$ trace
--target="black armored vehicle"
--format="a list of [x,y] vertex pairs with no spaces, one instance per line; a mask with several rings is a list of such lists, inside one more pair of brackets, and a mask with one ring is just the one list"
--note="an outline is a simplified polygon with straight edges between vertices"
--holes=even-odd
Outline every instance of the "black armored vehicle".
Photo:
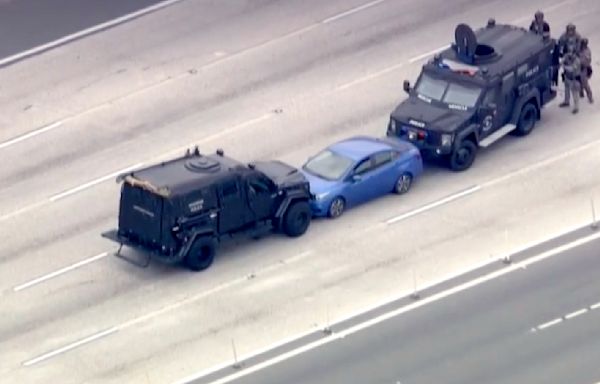
[[309,183],[298,169],[279,161],[256,162],[246,165],[225,155],[221,149],[214,154],[202,155],[197,148],[188,150],[184,156],[119,176],[116,182],[122,182],[118,223],[118,228],[101,235],[120,244],[117,256],[123,257],[120,252],[123,245],[141,250],[148,255],[148,264],[151,258],[170,264],[183,262],[191,269],[197,271],[205,269],[212,264],[217,246],[224,239],[243,232],[254,237],[276,229],[291,237],[301,236],[308,230],[311,220]]
[[425,157],[444,160],[452,170],[461,171],[468,169],[474,161],[479,147],[487,147],[509,133],[519,136],[529,135],[540,118],[542,108],[556,97],[556,92],[552,87],[553,78],[558,69],[558,63],[555,56],[556,42],[552,39],[542,37],[520,27],[498,24],[491,18],[486,26],[475,31],[465,24],[457,25],[455,32],[455,42],[448,48],[437,54],[424,65],[414,88],[405,80],[403,86],[409,96],[392,112],[387,131],[387,136],[397,136],[416,145]]

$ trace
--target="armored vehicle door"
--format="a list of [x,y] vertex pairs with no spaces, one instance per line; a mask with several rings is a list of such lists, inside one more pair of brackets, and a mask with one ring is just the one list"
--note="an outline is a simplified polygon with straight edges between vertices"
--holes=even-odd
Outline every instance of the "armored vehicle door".
[[502,81],[491,85],[487,90],[482,102],[479,112],[478,121],[481,125],[480,138],[484,138],[505,125],[510,120],[515,103],[515,83],[514,72],[511,72],[503,77]]
[[274,205],[276,193],[276,186],[268,178],[257,172],[255,172],[246,176],[245,181],[245,186],[247,189],[247,195],[249,210],[252,214],[252,221],[258,221],[263,220],[270,217],[274,210]]
[[221,201],[221,208],[219,214],[219,233],[226,233],[237,230],[245,225],[248,221],[248,211],[246,199],[244,192],[241,187],[239,178],[235,177],[222,182],[218,187],[219,191],[219,197]]

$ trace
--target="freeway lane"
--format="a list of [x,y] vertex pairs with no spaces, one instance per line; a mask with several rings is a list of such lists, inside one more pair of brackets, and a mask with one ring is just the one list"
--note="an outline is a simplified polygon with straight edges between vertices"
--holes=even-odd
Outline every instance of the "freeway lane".
[[163,0],[105,0],[101,1],[93,0],[0,0],[0,62],[7,58],[58,39],[109,21],[161,2]]
[[233,384],[276,384],[288,382],[302,384],[391,383],[414,384],[437,383],[453,384],[548,383],[596,383],[600,378],[598,359],[600,352],[600,239],[584,244],[477,286],[377,324],[237,380],[228,381]]
[[[590,128],[598,119],[598,106],[582,105],[582,113],[575,117],[551,105],[537,131],[525,139],[509,137],[492,150],[482,152],[476,167],[463,175],[432,169],[406,197],[393,196],[364,207],[335,222],[319,221],[306,237],[293,242],[279,236],[224,250],[212,270],[199,274],[156,266],[140,271],[112,257],[96,257],[115,248],[98,234],[116,224],[118,187],[111,178],[86,189],[77,189],[133,164],[154,159],[181,146],[199,143],[206,152],[219,147],[242,160],[275,156],[297,165],[315,150],[333,140],[357,133],[382,134],[389,112],[401,97],[401,79],[416,77],[419,56],[449,42],[456,22],[484,23],[491,14],[502,20],[526,20],[538,7],[546,9],[554,26],[573,20],[597,44],[598,2],[587,0],[572,8],[557,0],[516,1],[461,0],[450,7],[442,0],[383,2],[348,15],[347,10],[366,2],[306,0],[280,2],[188,1],[3,69],[0,113],[3,141],[58,117],[62,126],[0,149],[0,215],[38,201],[43,203],[0,223],[0,272],[2,313],[9,313],[0,320],[0,375],[8,381],[79,383],[165,382],[230,359],[232,337],[241,355],[322,324],[327,317],[339,318],[411,288],[413,268],[420,284],[430,281],[590,218],[589,197],[599,196],[600,132]],[[383,224],[388,218],[412,211],[478,184],[481,188],[471,195],[391,225]],[[44,276],[52,277],[20,291],[15,288]],[[73,194],[55,201],[47,198],[75,190]],[[46,69],[54,64],[65,70],[50,73]]]

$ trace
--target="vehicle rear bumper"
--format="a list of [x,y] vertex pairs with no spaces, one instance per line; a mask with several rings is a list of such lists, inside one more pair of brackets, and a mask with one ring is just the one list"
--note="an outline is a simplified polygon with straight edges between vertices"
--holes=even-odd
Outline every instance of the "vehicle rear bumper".
[[180,254],[180,252],[170,253],[162,252],[161,250],[149,247],[134,241],[133,241],[125,236],[120,235],[117,229],[112,229],[101,234],[101,236],[112,241],[117,243],[121,246],[126,246],[149,256],[153,259],[166,264],[175,264],[180,262],[183,258]]

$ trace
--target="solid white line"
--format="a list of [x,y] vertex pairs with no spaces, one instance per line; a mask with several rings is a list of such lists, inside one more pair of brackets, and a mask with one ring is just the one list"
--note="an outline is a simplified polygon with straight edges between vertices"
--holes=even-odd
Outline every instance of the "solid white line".
[[[226,135],[231,134],[249,126],[268,120],[274,117],[276,115],[273,113],[267,113],[258,117],[245,121],[230,128],[222,130],[219,132],[211,135],[193,143],[180,147],[176,149],[170,150],[158,156],[154,156],[152,159],[147,161],[146,163],[154,162],[163,159],[169,158],[176,155],[183,155],[184,151],[192,146],[197,145],[211,141],[219,138]],[[202,151],[202,148],[199,149]]]
[[560,318],[558,318],[553,320],[538,326],[539,327],[535,327],[539,330],[543,330],[544,329],[560,323],[564,320]]
[[482,188],[478,184],[468,189],[454,194],[441,199],[400,215],[390,219],[385,222],[388,224],[392,224],[397,222],[411,217],[434,208],[448,203],[478,191]]
[[589,310],[586,308],[579,310],[566,315],[565,318],[566,319],[571,319],[580,315],[584,314]]
[[48,43],[30,49],[0,60],[0,66],[2,66],[35,54],[58,46],[89,35],[99,31],[125,22],[144,15],[158,10],[177,3],[184,0],[165,0],[165,1],[122,16],[114,19],[80,31],[63,37]]
[[358,12],[369,8],[384,2],[388,0],[376,0],[369,3],[364,4],[338,14],[328,18],[322,21],[322,23],[329,23],[340,19]]
[[599,302],[595,304],[589,307],[593,310],[600,308],[600,302]]
[[41,207],[49,203],[49,201],[48,200],[44,200],[21,208],[15,211],[0,216],[0,222],[13,218],[19,215],[40,207]]
[[[28,366],[47,359],[98,339],[129,328],[138,324],[179,308],[185,305],[192,303],[209,295],[241,283],[248,281],[248,275],[241,277],[219,285],[188,298],[141,316],[134,318],[119,325],[114,326],[105,331],[89,336],[83,339],[65,346],[23,363],[23,365]],[[288,264],[299,260],[313,253],[312,249],[283,260],[283,264]],[[282,266],[282,262],[276,262],[252,274],[256,276]]]
[[519,168],[517,171],[511,172],[500,177],[481,183],[482,187],[489,187],[507,180],[515,176],[525,174],[535,170],[554,163],[575,154],[583,151],[600,144],[600,139],[589,142],[585,144],[562,153],[556,156],[534,163],[531,165]]
[[439,52],[440,52],[449,47],[449,45],[444,45],[446,46],[440,47],[438,48],[420,55],[414,57],[410,59],[409,58],[409,63],[411,63],[411,64],[426,58]]
[[108,255],[107,251],[87,259],[81,261],[66,267],[40,277],[20,285],[13,288],[14,291],[17,292],[35,285],[63,274],[67,272],[88,264],[103,258]]
[[62,121],[60,121],[47,125],[38,129],[24,134],[11,139],[4,142],[0,143],[0,149],[2,149],[18,143],[41,134],[52,130],[62,125]]
[[[410,311],[424,306],[481,284],[492,280],[523,268],[522,265],[531,265],[567,251],[600,238],[600,233],[597,233],[542,253],[520,263],[516,263],[506,268],[491,273],[423,299],[419,301],[369,320],[341,332],[333,334],[329,336],[319,340],[246,369],[242,371],[213,382],[210,384],[224,384],[236,379],[247,375],[321,346],[378,324],[384,321]],[[192,380],[186,381],[178,381],[177,384],[184,384]],[[201,376],[194,375],[193,381]],[[404,297],[400,295],[397,299]]]
[[118,330],[115,328],[111,328],[104,331],[95,334],[80,340],[72,343],[64,347],[51,351],[33,359],[24,362],[22,365],[26,366],[30,366],[55,356],[76,348],[80,346],[117,332]]
[[119,175],[126,172],[142,167],[145,163],[139,163],[134,165],[120,170],[86,183],[55,195],[49,198],[50,201],[53,202],[89,188]]
[[372,79],[393,71],[398,69],[404,66],[404,63],[399,63],[376,72],[367,75],[361,78],[356,79],[348,83],[343,84],[337,87],[336,86],[336,90],[343,90]]

